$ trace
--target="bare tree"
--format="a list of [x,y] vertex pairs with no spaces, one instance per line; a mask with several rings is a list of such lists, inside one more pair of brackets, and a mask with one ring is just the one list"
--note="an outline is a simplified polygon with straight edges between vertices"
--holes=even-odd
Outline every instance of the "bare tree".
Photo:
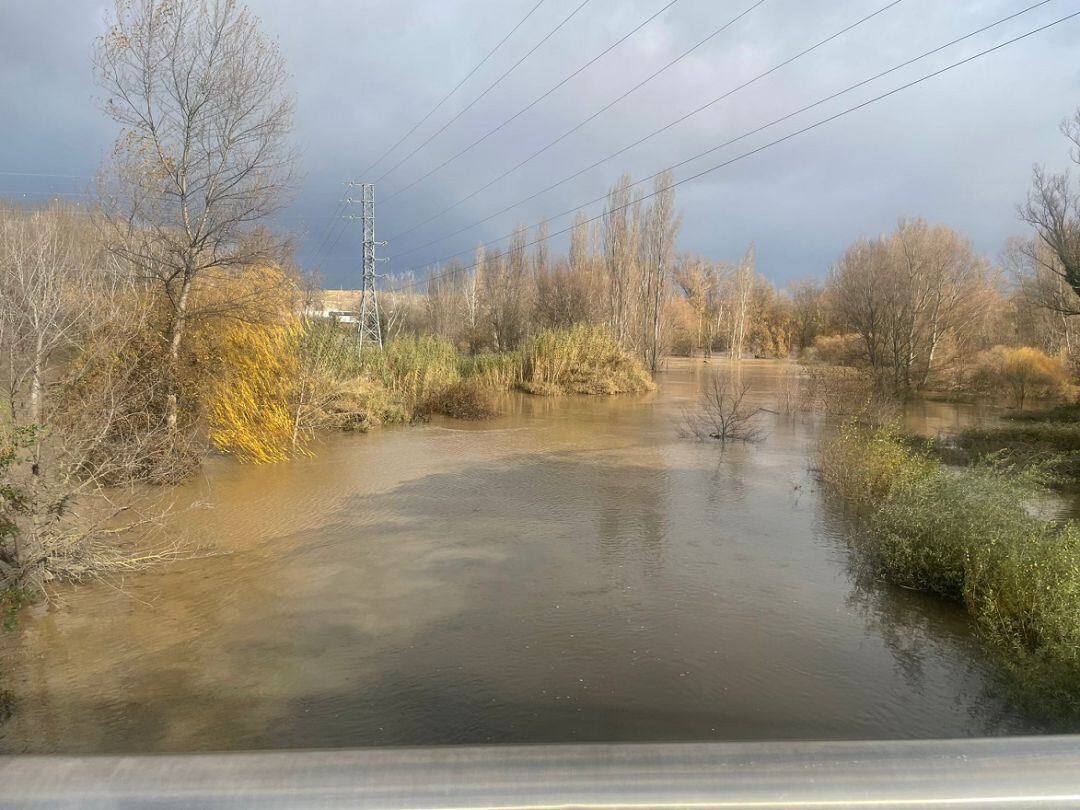
[[21,430],[23,447],[29,454],[22,486],[28,506],[21,513],[28,519],[13,536],[15,565],[21,565],[40,553],[38,504],[42,501],[42,450],[46,418],[45,378],[55,354],[77,343],[93,303],[91,257],[79,235],[73,215],[56,207],[36,212],[6,211],[0,223],[0,345],[3,349],[4,389],[6,412],[3,422],[10,443]]
[[486,312],[495,349],[499,351],[514,350],[525,335],[527,328],[526,315],[528,311],[528,280],[526,248],[527,234],[525,226],[519,225],[506,252],[502,254],[495,252],[486,257],[483,284]]
[[548,243],[549,235],[549,230],[546,222],[543,222],[538,225],[534,241],[534,250],[531,264],[534,277],[546,274],[550,268],[551,262],[550,247]]
[[580,323],[592,323],[597,320],[594,303],[598,296],[593,274],[585,270],[574,271],[567,260],[560,258],[549,272],[535,278],[536,290],[534,316],[538,325],[550,328],[565,327]]
[[728,292],[730,319],[730,341],[729,345],[730,357],[735,360],[742,359],[748,331],[750,327],[751,305],[756,282],[755,259],[755,251],[752,245],[729,277]]
[[[1024,290],[1034,295],[1031,301],[1056,313],[1064,319],[1080,314],[1080,204],[1080,185],[1075,185],[1069,172],[1050,173],[1041,167],[1034,167],[1032,187],[1026,201],[1019,208],[1020,217],[1035,230],[1034,237],[1015,248],[1023,258],[1028,282]],[[1080,165],[1080,108],[1072,118],[1062,122],[1061,131],[1071,144],[1070,155],[1072,162]],[[1067,292],[1049,281],[1055,277],[1069,287]]]
[[641,203],[633,197],[631,177],[624,173],[610,191],[602,223],[603,237],[604,263],[608,279],[608,324],[616,338],[622,343],[627,342],[630,334],[630,296],[636,272],[636,259],[638,255],[638,233],[636,224],[641,218],[634,211]]
[[724,317],[723,299],[720,294],[719,269],[716,265],[700,257],[683,255],[675,269],[675,281],[694,314],[695,320],[694,327],[695,345],[702,347],[705,357],[711,357],[719,327]]
[[674,178],[670,169],[655,179],[654,194],[645,214],[645,226],[642,233],[641,332],[641,344],[642,356],[648,368],[654,372],[658,370],[663,346],[664,313],[678,232],[682,220],[675,210]]
[[287,142],[293,116],[294,100],[284,91],[286,64],[276,45],[263,36],[256,18],[238,0],[116,0],[115,17],[108,31],[96,42],[95,63],[99,82],[106,95],[103,107],[123,129],[114,150],[115,172],[101,192],[123,256],[158,285],[172,313],[166,332],[167,424],[176,430],[178,406],[178,363],[186,329],[194,316],[192,288],[205,273],[268,262],[276,249],[270,241],[248,239],[255,225],[279,209],[292,177],[294,155]]
[[570,271],[576,274],[592,273],[593,256],[595,252],[595,230],[590,224],[584,212],[579,211],[576,215],[572,226],[568,259]]
[[1049,249],[1043,244],[1026,239],[1016,238],[1007,244],[1004,254],[1005,262],[1018,282],[1019,294],[1014,297],[1014,325],[1021,340],[1050,354],[1063,351],[1072,358],[1078,347],[1075,332],[1077,316],[1080,312],[1080,298],[1062,275],[1049,269],[1053,261],[1044,255]]
[[826,315],[825,291],[817,279],[809,278],[793,282],[788,285],[788,296],[791,302],[792,324],[794,341],[798,349],[805,349],[811,346],[824,327]]
[[0,512],[11,512],[13,492],[19,504],[0,535],[0,586],[12,579],[38,587],[45,573],[78,577],[110,565],[122,565],[123,550],[102,540],[153,519],[139,513],[133,487],[168,474],[157,453],[167,433],[154,403],[161,374],[152,362],[160,356],[143,343],[154,308],[142,293],[142,284],[101,243],[85,219],[62,207],[33,212],[0,211],[0,346],[6,412],[0,419],[0,440],[4,457]]
[[454,259],[445,271],[437,271],[428,282],[426,302],[428,328],[432,333],[454,339],[458,336],[462,326],[464,297],[460,288],[460,277],[464,270],[462,263]]
[[702,394],[701,401],[696,410],[687,410],[678,429],[679,437],[700,440],[713,440],[725,443],[733,441],[756,442],[763,438],[757,419],[760,409],[754,409],[744,406],[744,401],[750,390],[750,384],[716,373],[711,376]]
[[892,235],[878,239],[861,241],[848,250],[830,275],[830,286],[840,320],[862,337],[867,359],[880,381],[899,391],[921,388],[944,365],[940,352],[947,343],[954,359],[970,351],[972,338],[977,334],[994,290],[994,275],[989,265],[975,254],[971,244],[945,226],[930,226],[921,220],[901,221]]

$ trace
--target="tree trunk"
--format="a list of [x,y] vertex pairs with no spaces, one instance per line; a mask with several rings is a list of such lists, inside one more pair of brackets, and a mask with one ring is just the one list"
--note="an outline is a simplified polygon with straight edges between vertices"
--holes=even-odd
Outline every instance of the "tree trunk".
[[186,270],[184,274],[182,288],[177,302],[175,314],[170,335],[167,360],[167,381],[166,424],[170,433],[174,434],[177,428],[178,412],[179,360],[180,348],[186,325],[188,300],[192,283],[193,273]]

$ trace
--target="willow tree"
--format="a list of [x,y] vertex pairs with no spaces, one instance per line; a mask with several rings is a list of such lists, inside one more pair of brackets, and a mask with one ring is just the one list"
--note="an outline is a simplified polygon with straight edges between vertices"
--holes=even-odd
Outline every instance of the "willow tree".
[[271,239],[252,237],[259,223],[280,208],[291,179],[295,157],[288,144],[295,103],[285,90],[286,64],[277,46],[262,33],[257,19],[237,0],[116,0],[114,17],[107,32],[97,40],[94,60],[106,112],[123,128],[114,149],[115,166],[102,188],[103,201],[117,236],[117,248],[162,294],[169,312],[163,335],[165,342],[166,422],[174,433],[177,426],[180,351],[191,321],[200,315],[193,308],[193,289],[201,277],[268,263],[281,247]]

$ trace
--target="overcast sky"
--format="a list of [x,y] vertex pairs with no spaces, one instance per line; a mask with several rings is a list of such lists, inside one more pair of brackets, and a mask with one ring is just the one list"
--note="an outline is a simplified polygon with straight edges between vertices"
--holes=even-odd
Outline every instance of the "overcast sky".
[[[1023,232],[1014,209],[1026,192],[1033,163],[1064,169],[1068,153],[1057,124],[1080,105],[1080,22],[1079,17],[679,187],[676,197],[684,218],[680,249],[731,260],[754,242],[761,271],[776,282],[823,273],[854,238],[886,232],[900,216],[921,216],[961,229],[992,259],[1010,235]],[[888,0],[767,0],[725,31],[536,159],[447,214],[382,248],[392,273],[416,268],[509,233],[517,222],[532,224],[601,196],[622,171],[646,177],[1029,5],[1035,0],[904,0],[872,20],[662,134],[546,194],[450,239],[415,249],[471,224],[607,156],[885,5]],[[319,264],[329,285],[357,286],[360,224],[334,219],[346,180],[372,180],[445,124],[571,13],[583,0],[545,0],[500,50],[421,129],[366,178],[358,174],[428,112],[538,1],[518,0],[248,0],[270,35],[279,41],[289,61],[298,108],[295,139],[302,155],[302,181],[279,222],[299,235],[301,264]],[[92,39],[103,29],[109,3],[89,0],[0,0],[0,196],[43,201],[49,192],[81,193],[108,154],[117,130],[99,111],[89,63]],[[673,6],[600,60],[473,150],[377,209],[379,238],[394,237],[478,189],[603,107],[747,8],[755,0],[677,0]],[[667,4],[668,0],[589,0],[575,16],[457,121],[377,185],[382,199],[415,180],[524,107]],[[1015,20],[678,169],[679,181],[955,61],[1080,9],[1080,0],[1053,0]],[[324,236],[341,225],[347,226],[339,241]],[[565,216],[549,225],[554,232],[570,222]]]

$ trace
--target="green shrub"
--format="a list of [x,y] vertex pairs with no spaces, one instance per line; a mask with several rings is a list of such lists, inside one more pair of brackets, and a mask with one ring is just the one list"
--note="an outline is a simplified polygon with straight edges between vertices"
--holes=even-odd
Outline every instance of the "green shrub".
[[966,578],[977,556],[991,554],[994,548],[1008,545],[1038,528],[1040,522],[1025,509],[1024,500],[1036,492],[1029,477],[1005,468],[986,465],[958,473],[938,465],[929,465],[917,475],[905,475],[894,484],[870,518],[865,533],[872,564],[878,575],[893,583],[958,599],[963,596]]
[[843,424],[836,435],[822,442],[819,454],[819,471],[826,483],[836,492],[845,498],[860,503],[871,503],[885,496],[901,481],[914,481],[933,472],[936,465],[925,452],[916,451],[902,435],[898,426],[891,424],[874,428],[850,421]]
[[1080,713],[1080,527],[1070,521],[1062,526],[1043,525],[1004,542],[977,549],[969,569],[965,590],[965,601],[983,636],[999,651],[1022,697],[1045,714],[1072,717]]

